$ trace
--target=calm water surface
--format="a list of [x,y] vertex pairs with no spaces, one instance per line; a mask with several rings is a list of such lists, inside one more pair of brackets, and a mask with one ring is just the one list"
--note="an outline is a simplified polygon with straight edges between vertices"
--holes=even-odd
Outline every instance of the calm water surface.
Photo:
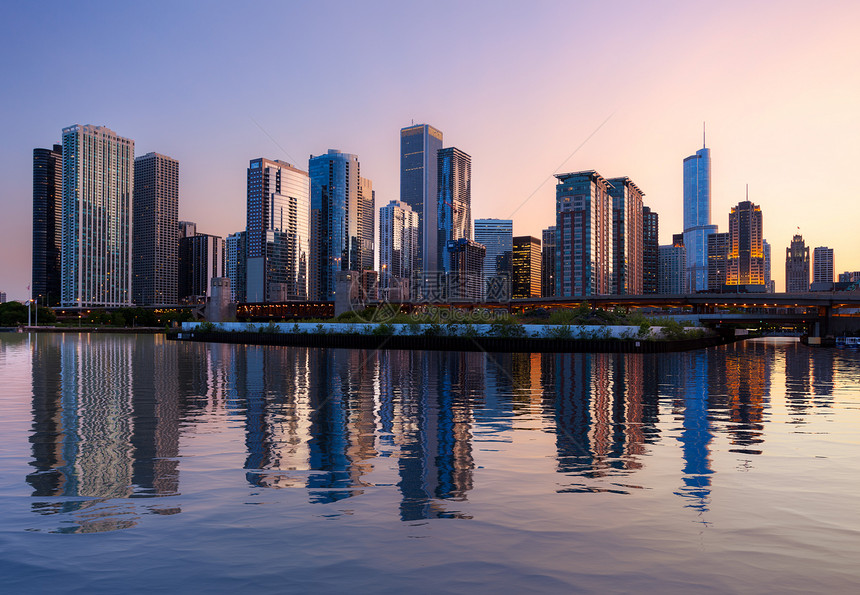
[[161,336],[0,334],[0,568],[5,593],[166,591],[215,592],[251,591],[344,593],[655,592],[681,593],[854,592],[860,591],[860,353],[806,348],[791,340],[758,340],[704,351],[659,355],[571,354],[516,354],[335,350],[167,342]]

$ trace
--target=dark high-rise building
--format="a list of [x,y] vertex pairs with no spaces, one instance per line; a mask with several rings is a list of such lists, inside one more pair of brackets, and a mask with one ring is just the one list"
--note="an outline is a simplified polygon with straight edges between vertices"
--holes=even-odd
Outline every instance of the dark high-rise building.
[[204,234],[179,239],[179,297],[181,301],[192,303],[204,302],[209,295],[212,278],[224,277],[224,242],[221,237]]
[[259,158],[250,161],[247,171],[247,215],[245,273],[245,301],[254,303],[265,302],[303,301],[308,299],[310,280],[311,242],[311,214],[309,173],[285,162]]
[[179,193],[179,161],[167,156],[151,152],[134,160],[133,248],[132,253],[132,287],[134,303],[140,305],[165,305],[177,303],[178,293],[177,233]]
[[311,186],[311,208],[312,228],[315,232],[312,253],[312,270],[317,289],[316,300],[335,300],[337,271],[358,271],[362,270],[361,231],[359,206],[360,184],[360,165],[358,156],[331,149],[325,155],[310,156],[309,171]]
[[[410,281],[416,268],[418,225],[418,214],[413,211],[409,205],[400,201],[393,200],[388,204],[380,209],[380,227],[379,231],[380,241],[380,279],[381,285],[385,290],[390,289],[394,285],[398,287]],[[404,298],[403,293],[396,293],[398,299]]]
[[785,279],[786,289],[786,293],[806,292],[809,290],[810,270],[810,259],[809,248],[805,246],[804,239],[798,234],[793,236],[790,246],[786,250]]
[[557,258],[556,267],[556,297],[572,297],[610,294],[612,290],[613,254],[612,237],[612,203],[609,193],[609,183],[594,170],[571,173],[557,174],[556,199]]
[[449,241],[456,241],[462,238],[471,239],[471,156],[456,148],[451,147],[437,150],[437,184],[438,194],[436,202],[436,232],[428,230],[427,237],[435,235],[435,253],[425,252],[425,271],[439,270],[450,271],[447,246]]
[[[437,200],[438,196],[437,153],[442,147],[442,132],[426,124],[404,127],[400,132],[401,143],[400,154],[400,200],[408,205],[419,215],[418,246],[419,252],[417,260],[419,270],[424,270],[425,255],[430,245],[431,261],[436,261]],[[432,271],[438,270],[434,263]]]
[[732,207],[729,217],[729,224],[731,239],[731,245],[728,261],[727,284],[740,286],[751,285],[765,286],[764,269],[763,228],[762,215],[760,207],[747,200],[739,203],[736,207]]
[[33,152],[33,217],[32,280],[31,298],[43,305],[54,306],[60,304],[61,280],[62,215],[62,195],[63,191],[62,170],[62,145],[57,144],[51,149],[36,148]]
[[708,235],[708,290],[712,292],[723,292],[727,283],[729,255],[731,248],[731,235],[728,231],[723,233],[716,233]]
[[541,239],[530,236],[519,236],[513,238],[513,262],[512,295],[513,299],[526,299],[534,297],[540,297],[541,293]]
[[541,297],[551,297],[555,295],[556,247],[556,230],[555,226],[551,226],[542,231],[542,256],[541,279]]
[[[659,257],[658,272],[658,294],[681,294],[685,292],[686,265],[686,251],[682,240],[669,245],[665,245],[659,246],[658,259]],[[682,234],[675,234],[679,236]]]
[[486,249],[482,244],[466,238],[449,241],[447,247],[450,254],[451,269],[447,275],[448,298],[454,300],[482,300],[482,282],[483,278],[482,271]]
[[643,282],[642,293],[647,294],[657,293],[658,287],[659,221],[658,214],[654,212],[647,206],[643,206],[642,220],[643,226],[643,239],[642,276]]
[[607,180],[612,206],[612,225],[613,259],[612,294],[632,294],[637,295],[643,293],[643,226],[642,215],[643,209],[642,198],[644,194],[629,177],[620,177]]

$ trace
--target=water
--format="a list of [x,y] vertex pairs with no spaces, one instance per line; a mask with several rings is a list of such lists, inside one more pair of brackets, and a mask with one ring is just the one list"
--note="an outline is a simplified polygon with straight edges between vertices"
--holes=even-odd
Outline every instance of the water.
[[759,340],[703,351],[674,354],[502,354],[333,350],[167,342],[161,336],[5,334],[0,335],[0,566],[5,592],[232,592],[258,590],[328,593],[664,592],[669,593],[856,592],[860,583],[860,505],[860,353],[806,348],[791,340]]

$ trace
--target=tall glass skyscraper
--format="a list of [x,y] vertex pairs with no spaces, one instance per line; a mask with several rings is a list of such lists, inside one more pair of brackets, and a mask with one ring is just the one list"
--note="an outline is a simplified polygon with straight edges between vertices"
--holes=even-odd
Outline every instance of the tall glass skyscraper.
[[556,286],[555,282],[556,262],[556,226],[550,226],[542,231],[542,238],[541,297],[551,297],[555,295]]
[[245,239],[247,248],[245,298],[247,302],[277,302],[308,299],[311,252],[310,191],[308,173],[286,162],[259,158],[251,160],[247,173],[247,230]]
[[360,178],[360,165],[358,156],[330,149],[326,154],[309,158],[309,170],[311,185],[311,212],[314,243],[312,254],[312,267],[316,288],[316,300],[335,300],[336,279],[338,271],[362,271],[361,246],[361,230],[359,212]]
[[32,284],[31,297],[41,305],[54,306],[60,304],[61,278],[62,209],[63,182],[62,177],[62,145],[54,145],[53,150],[38,148],[33,150],[33,219]]
[[709,235],[717,232],[717,226],[711,224],[711,167],[710,150],[705,147],[683,160],[683,196],[684,244],[686,252],[685,290],[692,293],[708,289],[707,239]]
[[226,276],[230,279],[231,285],[231,302],[244,302],[246,293],[245,287],[246,281],[246,231],[241,231],[236,233],[228,235],[225,241],[225,266]]
[[730,249],[729,248],[727,285],[765,285],[765,270],[763,242],[763,226],[762,213],[760,207],[747,200],[739,203],[736,207],[732,207],[729,217]]
[[[430,125],[420,124],[401,129],[400,200],[410,206],[419,215],[418,246],[419,244],[418,269],[436,272],[436,246],[438,181],[437,174],[437,153],[442,147],[442,132]],[[424,254],[429,251],[432,267],[427,267]]]
[[613,269],[612,284],[612,294],[643,294],[643,193],[629,177],[607,179],[609,186],[608,190],[612,204]]
[[435,237],[435,250],[433,254],[425,251],[425,271],[440,271],[451,272],[451,263],[447,243],[463,238],[471,239],[471,157],[456,147],[440,149],[437,153],[437,186],[438,190],[436,223],[437,227],[434,234],[428,231],[426,238]]
[[133,279],[132,286],[134,303],[140,305],[165,305],[176,304],[178,299],[177,235],[179,192],[179,162],[171,157],[152,152],[134,159],[134,172]]
[[642,275],[643,281],[642,294],[652,294],[657,293],[658,285],[659,221],[658,213],[654,212],[647,206],[643,206],[643,240]]
[[67,307],[111,307],[132,305],[132,217],[134,158],[134,141],[121,137],[106,127],[87,125],[74,125],[63,129],[63,204],[61,305]]

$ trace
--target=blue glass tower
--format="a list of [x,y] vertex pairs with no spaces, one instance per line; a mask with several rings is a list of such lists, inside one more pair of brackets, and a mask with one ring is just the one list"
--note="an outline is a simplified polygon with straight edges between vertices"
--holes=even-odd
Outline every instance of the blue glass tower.
[[401,128],[401,137],[400,200],[410,206],[419,216],[417,270],[435,271],[438,269],[436,261],[437,251],[437,198],[438,194],[437,163],[437,153],[442,147],[442,132],[431,126],[423,124]]
[[437,181],[438,195],[436,201],[436,229],[434,234],[427,230],[427,237],[435,236],[434,255],[425,251],[425,271],[429,272],[434,270],[451,272],[451,265],[447,248],[448,241],[457,240],[462,238],[471,239],[471,156],[456,148],[452,147],[437,150]]
[[711,224],[711,167],[710,150],[704,146],[701,150],[683,160],[684,245],[686,252],[685,290],[691,293],[708,289],[708,255],[707,250],[708,236],[717,232],[717,226]]

